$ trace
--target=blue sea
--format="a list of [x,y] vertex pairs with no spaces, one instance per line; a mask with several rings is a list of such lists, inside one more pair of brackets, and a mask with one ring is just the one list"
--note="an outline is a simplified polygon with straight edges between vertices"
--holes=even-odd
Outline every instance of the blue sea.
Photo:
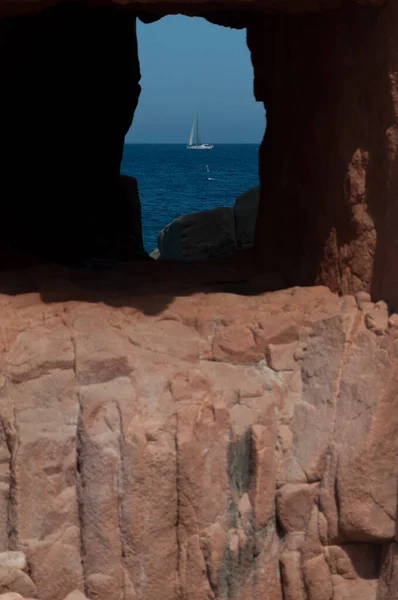
[[184,144],[126,144],[124,150],[121,173],[133,176],[137,179],[141,199],[144,243],[146,250],[150,252],[157,247],[157,236],[160,230],[173,220],[182,215],[222,206],[233,206],[237,196],[248,189],[258,185],[258,144],[227,144],[215,145],[212,150],[187,150]]

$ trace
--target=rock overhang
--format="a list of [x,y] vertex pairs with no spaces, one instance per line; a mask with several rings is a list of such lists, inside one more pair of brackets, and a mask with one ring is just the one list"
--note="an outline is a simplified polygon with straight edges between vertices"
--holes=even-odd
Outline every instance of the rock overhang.
[[[377,6],[382,4],[387,0],[177,0],[173,1],[167,0],[83,0],[83,4],[93,7],[114,7],[131,11],[137,14],[146,13],[160,17],[172,14],[183,14],[189,16],[204,16],[208,13],[216,13],[220,11],[229,13],[258,11],[271,14],[280,13],[294,14],[320,12],[325,11],[354,3],[366,6]],[[75,2],[75,0],[1,0],[0,5],[0,18],[19,16],[43,10],[59,4],[65,4]]]

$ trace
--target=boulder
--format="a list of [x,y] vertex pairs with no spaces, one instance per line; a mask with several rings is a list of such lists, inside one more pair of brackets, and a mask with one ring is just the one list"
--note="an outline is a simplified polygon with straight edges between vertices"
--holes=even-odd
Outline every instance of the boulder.
[[189,261],[210,259],[230,255],[237,247],[234,213],[232,208],[221,207],[191,214],[180,217],[169,224],[158,235],[158,246],[161,258],[167,260],[184,260]]
[[0,593],[4,592],[15,592],[27,597],[35,597],[37,593],[37,589],[29,575],[20,569],[15,567],[4,567],[0,566]]
[[168,260],[202,260],[230,255],[238,248],[249,248],[253,247],[259,200],[259,187],[255,187],[237,197],[233,208],[222,207],[182,216],[170,223],[159,233],[158,240],[159,249],[150,254],[152,258],[160,258]]

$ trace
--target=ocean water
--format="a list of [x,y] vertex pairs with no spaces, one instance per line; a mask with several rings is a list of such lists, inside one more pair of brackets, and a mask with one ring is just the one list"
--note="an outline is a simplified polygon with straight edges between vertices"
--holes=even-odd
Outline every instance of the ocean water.
[[157,247],[157,235],[168,223],[182,215],[222,206],[233,206],[236,197],[248,189],[258,185],[258,144],[227,144],[217,145],[211,150],[188,150],[184,144],[155,145],[149,144],[126,144],[124,150],[121,173],[133,176],[137,179],[141,201],[144,243],[146,250],[150,252]]

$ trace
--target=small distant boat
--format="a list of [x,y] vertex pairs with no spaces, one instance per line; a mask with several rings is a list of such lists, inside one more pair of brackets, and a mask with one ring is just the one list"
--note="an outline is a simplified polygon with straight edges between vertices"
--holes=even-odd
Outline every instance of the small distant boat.
[[[213,149],[214,145],[210,144],[206,144],[201,142],[199,132],[199,126],[198,113],[197,113],[193,123],[187,147],[187,149],[204,150],[208,150]],[[194,141],[194,135],[195,137],[195,144]],[[196,132],[196,137],[195,135]]]

